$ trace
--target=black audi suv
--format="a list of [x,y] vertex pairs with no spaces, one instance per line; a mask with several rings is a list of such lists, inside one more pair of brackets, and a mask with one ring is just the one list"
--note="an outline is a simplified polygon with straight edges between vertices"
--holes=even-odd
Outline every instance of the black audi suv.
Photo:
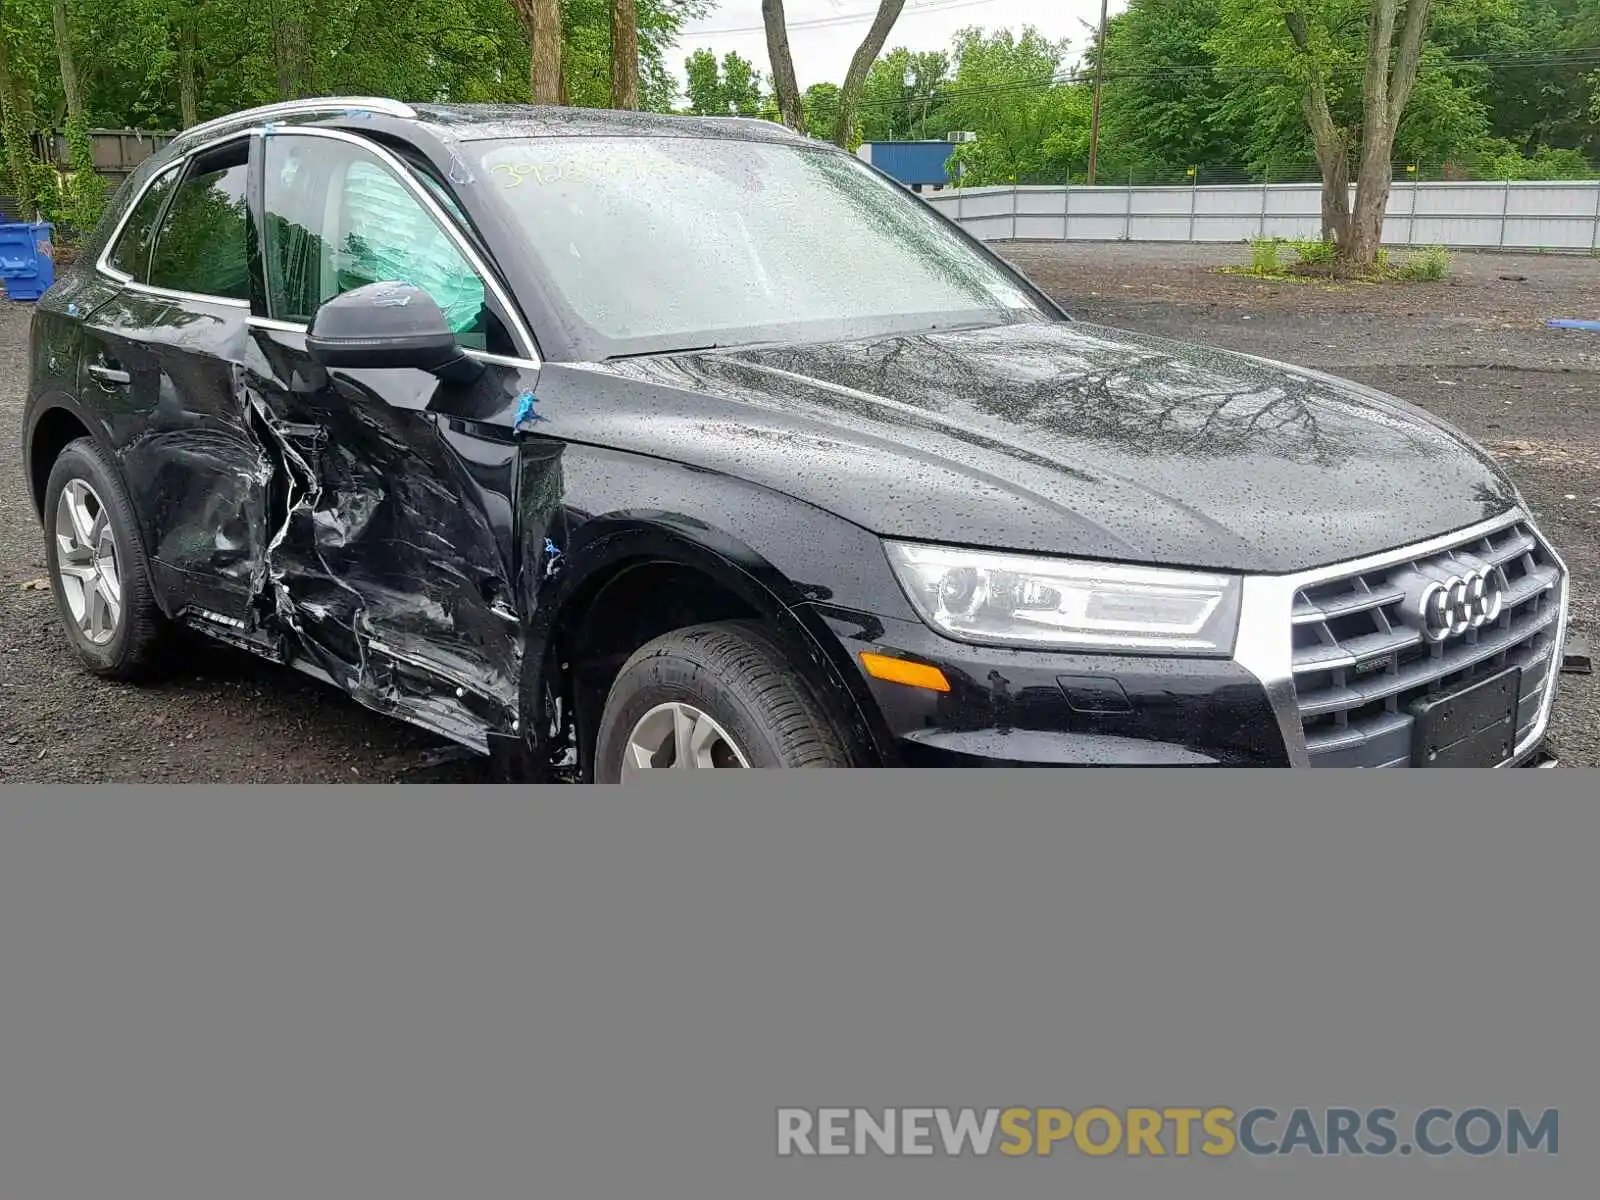
[[1486,452],[1415,406],[1308,370],[1074,321],[1018,273],[918,199],[849,155],[765,122],[530,108],[421,105],[357,98],[291,102],[192,127],[138,170],[34,317],[24,452],[64,627],[88,670],[134,680],[172,662],[175,635],[193,629],[325,680],[362,702],[492,756],[525,778],[630,779],[651,768],[885,765],[1514,765],[1540,761],[1565,633],[1567,571]]

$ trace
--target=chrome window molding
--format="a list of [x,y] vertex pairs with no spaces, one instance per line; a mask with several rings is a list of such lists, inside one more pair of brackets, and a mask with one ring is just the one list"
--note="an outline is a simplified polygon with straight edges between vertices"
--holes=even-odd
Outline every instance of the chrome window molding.
[[134,284],[133,276],[110,265],[110,256],[118,245],[128,223],[149,190],[159,181],[176,172],[181,176],[187,167],[190,155],[184,154],[165,167],[153,173],[130,202],[119,219],[96,261],[95,266],[98,271],[123,284]]
[[1292,671],[1292,627],[1290,618],[1296,593],[1302,588],[1434,555],[1523,521],[1531,527],[1559,570],[1561,590],[1550,680],[1540,699],[1539,714],[1530,732],[1515,748],[1507,766],[1524,758],[1546,734],[1557,688],[1554,684],[1566,638],[1570,597],[1569,573],[1565,563],[1521,508],[1422,542],[1288,575],[1244,577],[1238,638],[1232,660],[1252,673],[1264,687],[1286,747],[1290,766],[1310,765]]
[[177,137],[186,138],[218,129],[229,128],[238,124],[250,125],[280,117],[316,114],[320,112],[341,113],[350,110],[365,110],[403,118],[416,117],[415,111],[410,105],[387,98],[361,96],[357,97],[320,97],[278,102],[242,110],[203,122],[181,132]]
[[161,298],[220,305],[248,310],[250,306],[250,300],[159,287],[132,280],[125,280],[122,285],[130,290]]
[[308,331],[308,327],[303,324],[255,315],[251,315],[246,319],[249,327],[281,332],[304,334]]

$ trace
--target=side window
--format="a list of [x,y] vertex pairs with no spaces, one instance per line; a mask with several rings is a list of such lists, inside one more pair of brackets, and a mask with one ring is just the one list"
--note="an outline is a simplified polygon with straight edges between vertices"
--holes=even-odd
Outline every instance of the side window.
[[281,135],[265,139],[265,249],[267,285],[274,317],[307,324],[321,303],[343,292],[374,282],[403,281],[426,291],[436,300],[463,346],[495,350],[504,337],[486,304],[484,283],[404,182],[376,157],[361,147],[322,139]]
[[214,296],[246,300],[250,299],[246,191],[247,145],[241,142],[194,161],[174,196],[155,241],[148,282],[154,286]]
[[148,282],[148,271],[156,221],[162,205],[179,175],[178,169],[169,169],[153,181],[140,198],[107,259],[108,265],[140,282]]

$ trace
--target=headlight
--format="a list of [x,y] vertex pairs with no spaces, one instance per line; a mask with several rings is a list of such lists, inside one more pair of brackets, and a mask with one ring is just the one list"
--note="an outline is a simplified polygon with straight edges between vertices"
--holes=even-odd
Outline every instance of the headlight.
[[920,616],[937,631],[963,642],[1039,647],[1225,656],[1232,652],[1239,616],[1239,580],[1232,576],[886,542],[887,555],[900,582]]

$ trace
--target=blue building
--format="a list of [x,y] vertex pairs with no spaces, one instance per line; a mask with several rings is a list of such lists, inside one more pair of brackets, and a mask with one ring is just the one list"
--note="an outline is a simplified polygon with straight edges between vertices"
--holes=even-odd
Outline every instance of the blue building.
[[863,142],[857,151],[858,157],[915,191],[922,191],[924,187],[945,187],[951,184],[950,159],[960,135],[952,135],[952,140]]

